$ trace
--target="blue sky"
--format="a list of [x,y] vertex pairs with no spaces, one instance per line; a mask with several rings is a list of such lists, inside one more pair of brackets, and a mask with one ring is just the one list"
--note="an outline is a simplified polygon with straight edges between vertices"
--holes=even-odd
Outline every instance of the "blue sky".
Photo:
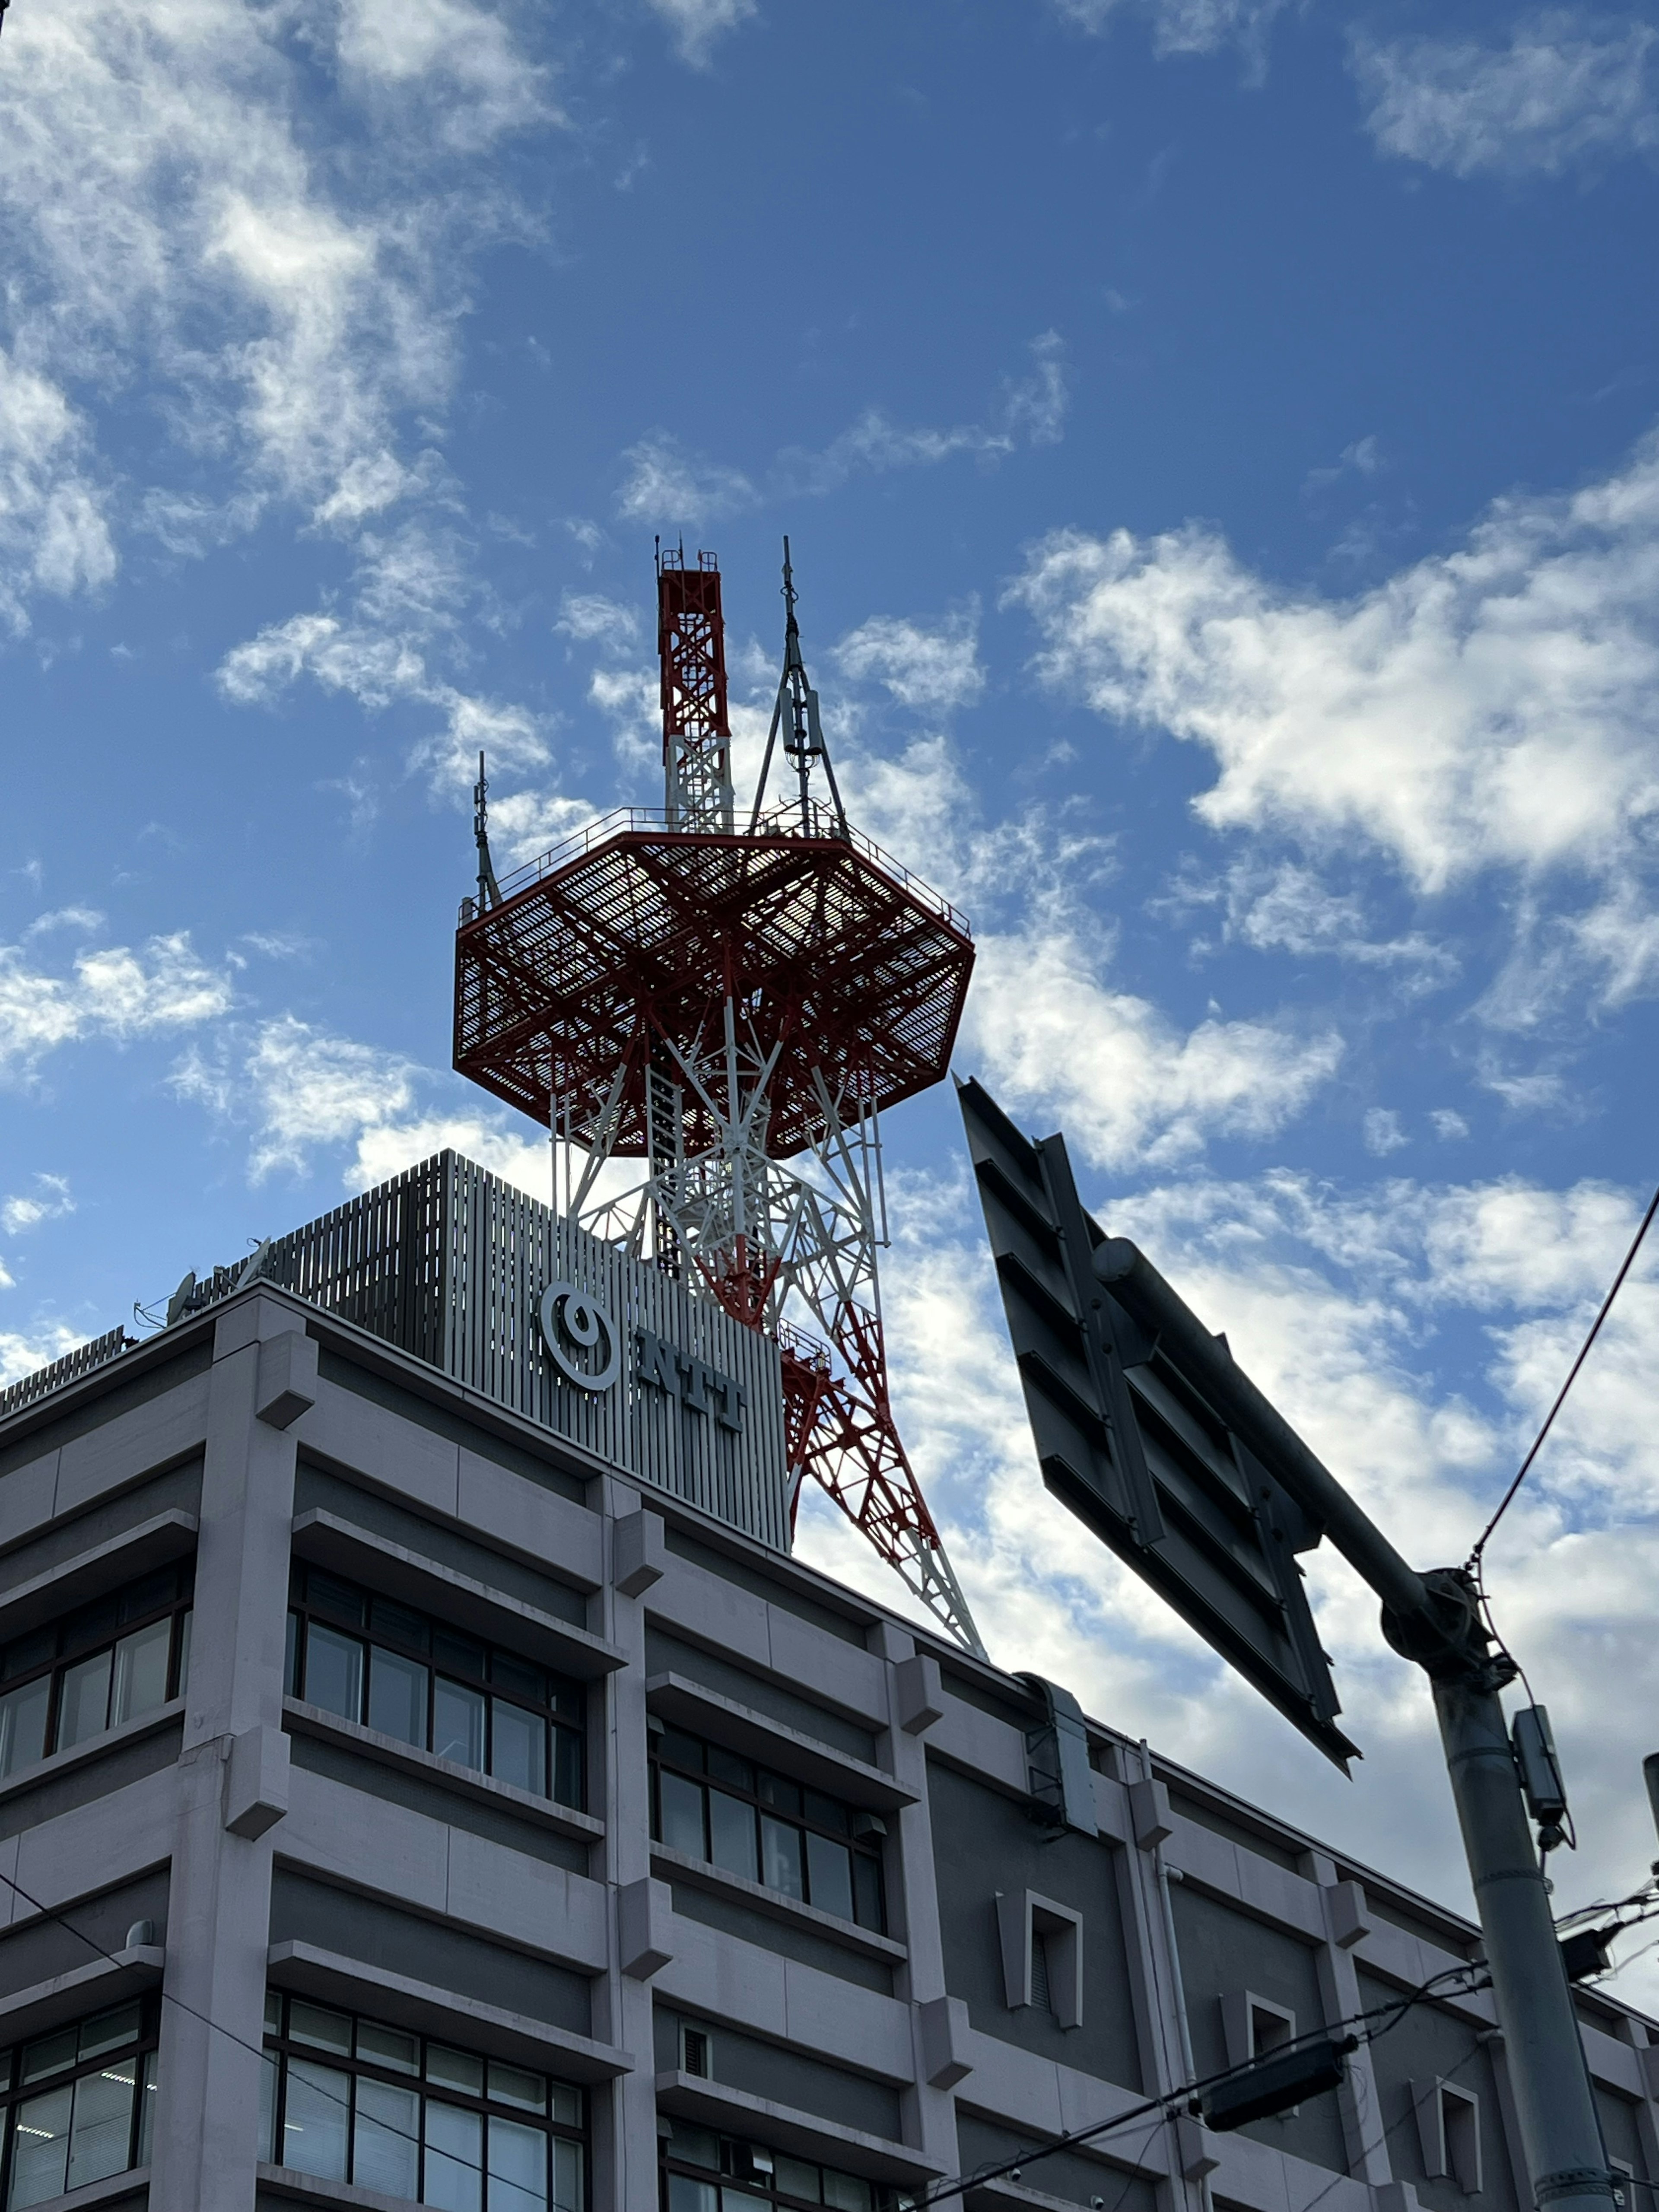
[[[982,950],[960,1056],[1031,1130],[1067,1129],[1090,1204],[1142,1241],[1415,1559],[1461,1558],[1553,1393],[1654,1179],[1659,507],[1657,34],[1650,15],[1214,0],[592,1],[548,9],[467,0],[15,1],[0,50],[0,665],[9,799],[0,826],[0,1364],[13,1375],[446,1141],[543,1188],[540,1144],[447,1073],[450,929],[469,878],[471,759],[489,747],[501,854],[526,859],[610,804],[654,802],[652,534],[717,548],[726,575],[740,773],[752,776],[780,648],[779,537],[793,535],[805,642],[858,822],[969,910]],[[904,1427],[994,1655],[1073,1684],[1095,1711],[1450,1898],[1462,1885],[1424,1698],[1340,1566],[1315,1562],[1316,1598],[1364,1766],[1345,1785],[1041,1498],[986,1268],[951,1100],[941,1091],[891,1120],[899,1218],[886,1288]],[[1491,1565],[1500,1617],[1558,1720],[1586,1842],[1562,1894],[1629,1886],[1654,1855],[1638,1775],[1655,1695],[1655,1276],[1642,1270]],[[815,1510],[801,1548],[892,1598],[898,1589]]]

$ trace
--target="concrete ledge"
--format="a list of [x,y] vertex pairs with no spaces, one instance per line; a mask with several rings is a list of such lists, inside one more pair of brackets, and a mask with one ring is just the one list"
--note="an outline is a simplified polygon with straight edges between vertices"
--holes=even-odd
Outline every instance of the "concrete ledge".
[[270,1947],[267,1956],[270,1979],[286,1990],[375,2014],[396,2025],[430,2033],[435,2026],[470,2047],[574,2081],[600,2082],[635,2070],[635,2062],[629,2053],[546,2022],[431,1985],[302,1942],[289,1941]]
[[119,1565],[118,1581],[131,1580],[194,1550],[199,1527],[198,1517],[180,1508],[170,1508],[0,1594],[0,1641],[23,1634],[111,1586],[110,1566]]
[[420,1776],[422,1780],[532,1820],[584,1843],[602,1839],[606,1832],[604,1822],[585,1813],[538,1796],[474,1770],[291,1698],[283,1698],[284,1723],[290,1733],[334,1741],[377,1763]]
[[678,1674],[666,1672],[649,1677],[645,1686],[648,1710],[666,1720],[776,1768],[779,1771],[854,1805],[892,1812],[917,1802],[917,1794],[899,1784],[895,1777]]
[[652,1869],[662,1878],[678,1881],[741,1902],[781,1922],[806,1927],[846,1948],[894,1963],[906,1962],[908,1954],[905,1945],[770,1888],[653,1841],[651,1845]]
[[750,2136],[786,2153],[812,2159],[879,2181],[924,2183],[942,2177],[948,2168],[916,2148],[871,2135],[711,2081],[678,2072],[661,2072],[655,2078],[657,2105],[661,2112],[740,2136]]
[[111,1728],[80,1744],[67,1748],[26,1767],[0,1781],[0,1802],[21,1794],[74,1769],[107,1755],[111,1751],[183,1721],[187,1700],[179,1697],[138,1718]]
[[162,1947],[145,1945],[125,1949],[108,1957],[92,1957],[86,1965],[0,1998],[0,2042],[21,2041],[158,1985],[162,1978],[166,1954]]
[[602,1638],[441,1565],[436,1561],[359,1527],[320,1507],[301,1513],[293,1522],[294,1555],[370,1584],[379,1591],[428,1610],[489,1640],[503,1643],[555,1669],[584,1680],[601,1678],[627,1665],[628,1653]]

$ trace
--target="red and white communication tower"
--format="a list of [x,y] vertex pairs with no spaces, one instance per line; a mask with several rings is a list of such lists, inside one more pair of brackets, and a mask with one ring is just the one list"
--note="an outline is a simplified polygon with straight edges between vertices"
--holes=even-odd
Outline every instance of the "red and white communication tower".
[[[587,1229],[664,1267],[781,1345],[793,1506],[808,1474],[825,1488],[951,1636],[977,1652],[983,1648],[898,1435],[890,1407],[877,1261],[886,1236],[879,1113],[945,1076],[975,957],[963,917],[848,825],[802,659],[787,539],[785,662],[752,812],[742,830],[735,819],[720,571],[713,556],[659,551],[658,578],[665,797],[663,812],[620,809],[499,884],[489,860],[483,771],[477,793],[478,894],[464,903],[456,949],[455,1067],[552,1130],[556,1204]],[[775,762],[794,787],[781,805],[764,805]],[[621,1196],[619,1162],[644,1164]]]

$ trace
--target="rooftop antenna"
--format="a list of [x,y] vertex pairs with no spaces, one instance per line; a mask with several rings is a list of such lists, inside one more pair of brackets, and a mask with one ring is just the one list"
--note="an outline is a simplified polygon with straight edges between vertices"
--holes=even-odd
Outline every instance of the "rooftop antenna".
[[488,785],[485,771],[485,756],[481,749],[479,755],[479,774],[474,790],[475,812],[475,836],[478,855],[478,906],[480,909],[501,903],[501,896],[494,869],[488,840],[487,823],[487,804]]
[[757,830],[780,728],[784,729],[783,751],[793,761],[798,775],[801,832],[811,835],[812,826],[809,776],[812,763],[821,759],[834,804],[836,835],[848,836],[847,818],[822,726],[818,694],[807,679],[801,652],[789,542],[787,534],[783,540],[783,592],[787,610],[785,660],[750,820],[750,835]]

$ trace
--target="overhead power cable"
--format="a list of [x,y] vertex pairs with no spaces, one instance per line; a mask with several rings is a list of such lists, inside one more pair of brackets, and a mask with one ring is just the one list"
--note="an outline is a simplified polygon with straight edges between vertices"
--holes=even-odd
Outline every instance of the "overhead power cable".
[[[1149,2118],[1166,2118],[1187,2108],[1203,2093],[1249,2072],[1261,2062],[1252,2060],[1148,2099],[1109,2118],[1018,2152],[1004,2160],[938,2184],[909,2201],[913,2212],[927,2212],[927,2209],[997,2179],[1013,2177],[1042,2160],[1097,2141],[1109,2133]],[[1278,2059],[1299,2046],[1340,2038],[1348,2030],[1347,2051],[1376,2041],[1396,2027],[1413,2005],[1427,1998],[1443,1983],[1484,1974],[1484,1966],[1477,1961],[1442,1971],[1411,1991],[1337,2022],[1322,2025],[1276,2047],[1273,2056]],[[1463,1988],[1440,1992],[1446,1996],[1471,1995],[1491,1985],[1489,1978],[1470,1978]],[[1379,2020],[1381,2026],[1369,2027],[1364,2024]]]
[[1659,1207],[1659,1188],[1656,1190],[1634,1237],[1569,1373],[1522,1462],[1468,1557],[1465,1571],[1478,1576],[1484,1549],[1528,1474],[1598,1335],[1628,1274]]
[[[45,1917],[58,1924],[109,1964],[119,1966],[123,1961],[83,1929],[76,1926],[63,1911],[47,1907],[9,1875],[0,1871],[0,1879],[15,1895]],[[264,2063],[274,2056],[176,1996],[163,1985],[159,1994],[162,2002]],[[393,2122],[377,2117],[375,2124],[381,2132],[409,2142],[418,2150],[422,2148],[422,2137],[398,2127]],[[313,2078],[307,2085],[313,2094],[339,2106],[349,2118],[350,2097],[337,2097]],[[446,2149],[441,2155],[451,2164],[485,2177],[485,2166]]]

